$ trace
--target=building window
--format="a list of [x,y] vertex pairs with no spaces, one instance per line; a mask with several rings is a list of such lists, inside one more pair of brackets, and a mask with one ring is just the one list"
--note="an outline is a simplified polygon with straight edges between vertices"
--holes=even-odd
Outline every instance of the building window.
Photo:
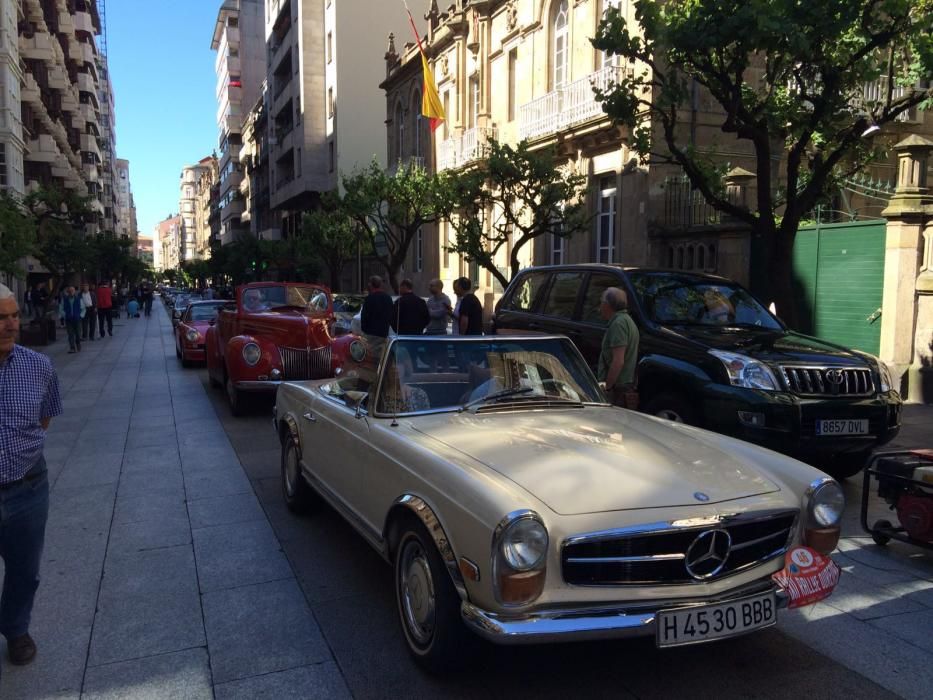
[[468,118],[468,128],[473,128],[477,126],[480,103],[480,81],[478,75],[473,75],[469,81],[469,94],[470,98]]
[[333,141],[328,142],[329,168],[329,172],[333,173],[335,169],[335,146]]
[[6,158],[6,144],[0,142],[0,188],[5,188],[8,183],[8,174]]
[[327,59],[328,64],[333,61],[333,32],[328,32],[326,45]]
[[233,28],[239,27],[238,26],[238,17],[236,16],[229,16],[227,20],[227,26]]
[[568,80],[569,36],[569,13],[567,0],[562,0],[557,6],[552,27],[552,85],[554,89],[564,86]]
[[597,246],[596,251],[596,261],[602,263],[610,263],[615,261],[616,190],[615,175],[611,175],[600,178],[599,185],[598,208],[596,223],[597,228],[596,235]]
[[[627,13],[627,9],[622,0],[602,0],[603,9],[601,13],[601,17],[605,17],[611,7],[621,10],[624,17]],[[598,68],[603,68],[618,65],[619,60],[619,56],[611,56],[606,52],[600,51],[598,54]]]
[[560,265],[565,263],[565,239],[563,236],[556,234],[551,234],[549,263],[553,265]]
[[404,111],[401,103],[397,103],[395,110],[396,140],[396,153],[397,159],[401,159],[404,153],[405,136]]
[[445,117],[443,124],[444,129],[443,134],[445,140],[449,138],[450,109],[450,91],[445,91],[443,98],[443,105]]
[[328,114],[329,118],[333,118],[335,111],[334,97],[333,86],[328,89]]
[[414,116],[413,137],[412,135],[413,143],[412,148],[414,157],[423,157],[423,150],[422,143],[423,137],[424,121],[421,107],[422,99],[420,92],[416,91],[413,95],[411,109]]
[[515,117],[515,112],[517,97],[516,91],[517,87],[517,59],[518,55],[517,50],[513,48],[508,55],[508,121],[514,121]]
[[301,148],[296,149],[296,154],[295,169],[296,177],[300,177],[302,169],[302,157]]
[[420,272],[423,270],[424,254],[424,237],[423,230],[419,228],[416,237],[415,257],[414,272]]

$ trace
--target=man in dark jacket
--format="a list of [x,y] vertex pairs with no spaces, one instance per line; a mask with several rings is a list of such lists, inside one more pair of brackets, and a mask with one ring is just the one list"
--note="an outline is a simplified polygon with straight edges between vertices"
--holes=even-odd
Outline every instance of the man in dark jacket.
[[361,310],[361,329],[364,334],[381,338],[386,338],[389,332],[390,322],[393,311],[393,303],[391,297],[383,289],[383,282],[381,277],[374,275],[369,279],[369,293],[363,303]]
[[459,316],[455,321],[458,325],[458,335],[483,335],[483,307],[475,294],[471,292],[472,284],[469,278],[462,277],[454,281],[454,290],[459,299]]
[[413,294],[413,282],[409,279],[405,279],[399,284],[400,297],[395,301],[390,324],[393,330],[399,335],[422,335],[430,320],[429,311],[425,300]]

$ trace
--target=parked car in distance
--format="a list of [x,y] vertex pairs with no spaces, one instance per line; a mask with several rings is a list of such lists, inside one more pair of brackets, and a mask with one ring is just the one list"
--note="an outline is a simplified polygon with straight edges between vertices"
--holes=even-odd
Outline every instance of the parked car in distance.
[[352,323],[355,315],[360,312],[365,296],[361,294],[333,294],[333,304],[335,320],[333,332],[333,335],[337,337],[351,333],[353,328]]
[[177,325],[182,315],[190,303],[201,301],[201,295],[196,293],[186,292],[178,295],[175,300],[172,311],[172,319],[173,327]]
[[515,277],[498,304],[492,322],[496,333],[530,332],[563,334],[573,339],[592,368],[596,366],[605,325],[598,308],[603,290],[614,285],[627,291],[630,313],[640,330],[638,381],[641,410],[670,420],[687,423],[753,442],[816,464],[839,479],[859,473],[873,448],[891,441],[899,430],[902,401],[886,366],[875,357],[790,330],[739,284],[721,277],[666,270],[640,269],[609,265],[589,264],[529,268]]
[[[332,505],[394,568],[395,599],[405,643],[417,662],[436,671],[463,660],[474,634],[498,644],[537,643],[649,635],[661,646],[699,643],[773,625],[786,593],[771,577],[785,566],[785,553],[802,543],[825,555],[837,546],[844,500],[839,484],[813,467],[743,441],[609,405],[582,356],[568,338],[551,336],[421,337],[393,338],[384,354],[369,353],[365,338],[357,338],[341,374],[335,379],[282,383],[276,398],[275,425],[280,441],[283,498],[293,512],[311,511],[323,500]],[[691,625],[698,615],[721,624]]]
[[252,392],[274,393],[281,381],[332,377],[335,369],[329,329],[334,320],[330,291],[324,285],[296,283],[257,282],[237,287],[234,302],[228,302],[219,312],[217,322],[208,329],[206,336],[206,362],[211,385],[225,387],[232,412],[238,416],[246,406],[244,394]]
[[219,301],[197,301],[189,304],[180,318],[174,330],[176,350],[176,354],[183,366],[190,366],[193,362],[205,362],[205,341],[207,330],[216,320],[219,309],[229,302]]

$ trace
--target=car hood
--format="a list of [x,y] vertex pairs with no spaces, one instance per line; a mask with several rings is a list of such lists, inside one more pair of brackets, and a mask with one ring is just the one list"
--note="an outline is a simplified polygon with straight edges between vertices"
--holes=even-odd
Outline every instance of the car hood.
[[558,514],[567,515],[634,509],[686,506],[727,501],[781,490],[764,470],[729,452],[716,434],[685,426],[681,426],[630,411],[605,407],[587,407],[583,409],[549,409],[490,414],[475,413],[429,415],[412,420],[413,429],[424,436],[425,443],[434,439],[480,462],[522,487]]
[[740,353],[764,361],[777,364],[792,363],[809,363],[864,367],[866,363],[859,355],[844,347],[793,331],[737,327],[673,326],[664,328],[666,332],[703,345],[709,348]]

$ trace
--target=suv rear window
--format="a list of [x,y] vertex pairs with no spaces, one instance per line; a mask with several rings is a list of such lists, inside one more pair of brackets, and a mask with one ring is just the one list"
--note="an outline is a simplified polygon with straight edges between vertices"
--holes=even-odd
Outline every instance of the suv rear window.
[[512,293],[506,304],[506,308],[519,311],[531,311],[534,307],[535,303],[548,279],[548,275],[543,272],[533,272],[523,276]]
[[545,315],[568,319],[572,319],[575,311],[577,299],[583,279],[583,272],[564,272],[555,274],[542,310]]
[[591,274],[581,310],[581,321],[588,323],[593,323],[606,326],[607,321],[602,318],[599,308],[602,294],[607,288],[614,287],[624,288],[622,282],[616,276],[604,274]]

